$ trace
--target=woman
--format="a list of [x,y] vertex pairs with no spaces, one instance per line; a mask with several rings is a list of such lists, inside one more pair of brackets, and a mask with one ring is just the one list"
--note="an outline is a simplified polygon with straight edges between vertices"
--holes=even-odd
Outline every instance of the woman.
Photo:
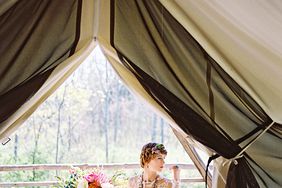
[[143,169],[143,171],[141,175],[135,176],[129,179],[129,187],[132,188],[178,188],[179,186],[179,169],[177,166],[173,167],[173,173],[174,181],[172,182],[169,180],[165,178],[160,176],[159,173],[163,170],[165,162],[165,158],[167,154],[167,152],[163,144],[151,143],[147,143],[149,144],[144,145],[141,152],[140,157],[140,164]]

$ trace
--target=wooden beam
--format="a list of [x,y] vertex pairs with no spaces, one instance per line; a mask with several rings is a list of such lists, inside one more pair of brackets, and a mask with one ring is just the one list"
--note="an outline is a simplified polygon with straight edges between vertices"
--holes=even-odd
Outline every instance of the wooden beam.
[[39,182],[39,181],[37,182],[4,182],[0,183],[0,187],[25,187],[40,186],[53,186],[58,185],[58,181],[45,181]]
[[[0,172],[3,171],[10,171],[29,170],[68,170],[72,167],[78,167],[82,169],[82,170],[87,169],[95,168],[112,169],[136,169],[140,168],[140,165],[136,163],[124,163],[126,164],[118,163],[114,163],[112,164],[41,164],[21,165],[0,165]],[[180,163],[176,164],[167,164],[165,165],[167,169],[170,169],[172,166],[177,165],[182,169],[196,169],[195,165],[193,164],[183,163]]]
[[[1,183],[0,181],[0,187],[24,187],[41,186],[54,186],[58,185],[58,181],[40,181],[36,182],[3,182]],[[200,183],[205,181],[201,178],[185,178],[180,180],[181,184],[183,183],[187,184],[188,183]]]

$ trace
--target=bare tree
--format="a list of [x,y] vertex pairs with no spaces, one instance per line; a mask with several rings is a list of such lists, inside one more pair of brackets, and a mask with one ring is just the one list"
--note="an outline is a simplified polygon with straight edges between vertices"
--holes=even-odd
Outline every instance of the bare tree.
[[[42,118],[42,117],[39,118],[40,122],[39,123],[35,122],[35,118],[33,115],[32,122],[34,137],[34,148],[32,154],[32,164],[36,164],[37,162],[37,155],[39,151],[38,150],[38,145],[41,133],[41,132],[43,125],[42,120],[41,122]],[[37,171],[33,170],[33,174],[32,181],[35,181],[36,176],[36,172]]]
[[19,135],[15,134],[14,147],[14,158],[15,164],[17,162],[18,156],[18,136]]
[[60,162],[59,161],[59,143],[61,135],[60,128],[61,130],[61,110],[62,110],[65,98],[67,86],[67,85],[66,83],[64,89],[62,98],[59,102],[59,98],[57,94],[56,99],[57,103],[58,101],[57,112],[58,110],[57,119],[57,130],[56,145],[55,162],[56,163]]
[[160,133],[161,135],[160,134],[161,138],[161,143],[164,143],[164,121],[160,116],[160,129],[161,129]]
[[156,126],[157,121],[157,117],[155,113],[152,113],[152,119],[151,123],[152,121],[151,126],[152,126],[151,139],[153,142],[156,142],[156,138],[157,132],[156,134],[157,130],[156,131],[157,127],[157,124]]
[[116,144],[117,138],[118,130],[120,126],[120,97],[121,99],[120,90],[120,86],[118,82],[117,83],[117,88],[115,94],[116,92],[116,101],[115,99],[116,106],[114,122],[113,127],[114,125],[114,141]]
[[107,92],[106,95],[104,110],[104,128],[105,144],[105,153],[106,161],[108,164],[109,160],[109,137],[108,133],[109,117],[109,92]]
[[71,118],[72,117],[68,116],[68,151],[72,150],[71,149],[71,144],[72,134],[73,128],[72,127]]

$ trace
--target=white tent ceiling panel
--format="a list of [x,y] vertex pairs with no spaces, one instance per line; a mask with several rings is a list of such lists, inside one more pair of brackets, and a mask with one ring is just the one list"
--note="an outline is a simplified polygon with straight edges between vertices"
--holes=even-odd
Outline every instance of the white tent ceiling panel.
[[220,64],[222,68],[254,98],[271,118],[278,123],[282,123],[282,94],[281,96],[282,89],[280,85],[282,78],[281,69],[282,71],[282,39],[281,35],[282,31],[282,1],[226,1],[222,0],[214,1],[203,1],[181,0],[172,1],[160,0],[167,9],[192,35],[215,60]]

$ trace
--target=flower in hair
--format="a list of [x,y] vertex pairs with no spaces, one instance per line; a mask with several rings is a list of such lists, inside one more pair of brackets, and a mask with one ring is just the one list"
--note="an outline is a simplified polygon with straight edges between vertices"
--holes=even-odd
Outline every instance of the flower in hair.
[[163,144],[158,144],[152,148],[152,154],[160,154],[162,149],[163,151],[165,148]]

